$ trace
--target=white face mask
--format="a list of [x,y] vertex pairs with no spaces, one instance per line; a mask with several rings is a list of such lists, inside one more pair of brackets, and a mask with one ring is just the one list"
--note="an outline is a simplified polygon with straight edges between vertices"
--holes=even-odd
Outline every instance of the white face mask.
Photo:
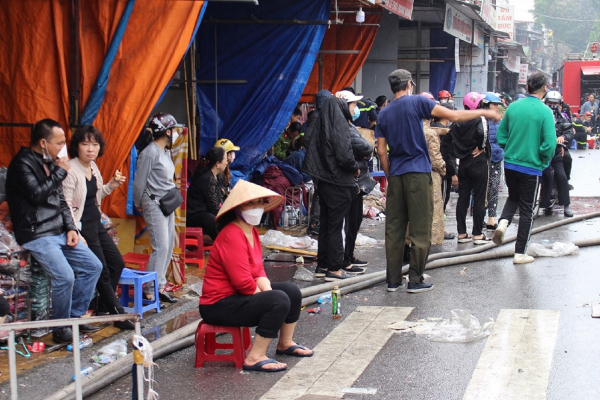
[[67,157],[68,159],[68,154],[66,145],[63,145],[63,146],[59,152],[57,156],[57,158]]
[[264,208],[252,208],[254,209],[250,209],[241,211],[242,218],[246,221],[245,222],[251,225],[256,226],[260,224],[262,216],[264,212]]

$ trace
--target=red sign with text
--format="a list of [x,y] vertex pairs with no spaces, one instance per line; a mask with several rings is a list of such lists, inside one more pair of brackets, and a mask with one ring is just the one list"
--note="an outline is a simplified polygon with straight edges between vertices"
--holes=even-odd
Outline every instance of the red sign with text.
[[384,8],[400,16],[410,20],[412,19],[413,5],[414,0],[389,0],[385,2],[387,3],[380,5]]

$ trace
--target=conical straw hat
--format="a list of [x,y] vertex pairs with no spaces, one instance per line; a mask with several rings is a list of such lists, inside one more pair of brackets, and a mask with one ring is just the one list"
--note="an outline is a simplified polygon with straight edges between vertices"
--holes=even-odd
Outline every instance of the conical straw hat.
[[221,216],[234,209],[240,205],[249,201],[262,198],[266,200],[265,205],[265,212],[268,212],[278,206],[283,200],[283,196],[280,195],[273,191],[263,187],[243,180],[239,180],[231,191],[217,215],[215,220],[218,220]]

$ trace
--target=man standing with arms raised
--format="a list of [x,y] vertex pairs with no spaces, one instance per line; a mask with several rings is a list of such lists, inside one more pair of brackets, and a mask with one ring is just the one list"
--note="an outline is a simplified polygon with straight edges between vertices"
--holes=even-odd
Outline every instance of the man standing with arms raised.
[[455,122],[464,122],[482,116],[491,119],[500,119],[498,111],[488,110],[458,111],[450,110],[423,96],[411,96],[415,88],[410,71],[399,69],[392,72],[388,78],[395,99],[379,113],[376,130],[377,150],[381,164],[388,179],[385,234],[387,267],[386,278],[388,291],[395,291],[402,287],[402,262],[404,254],[404,244],[407,226],[410,221],[410,239],[412,243],[410,258],[408,293],[416,293],[431,290],[433,285],[423,281],[423,274],[431,244],[431,232],[433,208],[433,192],[429,154],[423,128],[423,120],[433,116]]
[[526,254],[533,219],[532,215],[543,170],[547,167],[554,155],[557,142],[553,112],[540,100],[546,96],[548,81],[544,73],[536,73],[529,77],[527,83],[528,96],[507,108],[506,112],[497,132],[497,140],[500,147],[504,148],[504,160],[505,178],[509,194],[492,240],[498,245],[503,244],[504,234],[514,215],[519,207],[519,223],[513,263],[520,264],[533,262],[534,258]]

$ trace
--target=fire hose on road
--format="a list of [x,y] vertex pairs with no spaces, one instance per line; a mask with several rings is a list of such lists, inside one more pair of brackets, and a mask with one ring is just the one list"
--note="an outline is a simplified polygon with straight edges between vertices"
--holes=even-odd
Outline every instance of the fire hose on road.
[[[500,246],[491,243],[482,246],[460,251],[439,253],[429,256],[426,270],[479,261],[509,257],[514,255],[514,248],[503,248],[496,251],[488,252],[486,251]],[[346,294],[379,284],[385,280],[386,271],[380,271],[334,282],[329,282],[301,289],[303,297],[302,305],[314,304],[321,295],[330,293],[334,286],[338,286],[342,294]],[[133,360],[132,354],[128,354],[126,357],[119,359],[107,366],[95,371],[88,376],[84,377],[83,388],[84,397],[91,395],[130,373]],[[194,322],[153,342],[152,347],[155,360],[191,346],[195,343],[195,332],[199,322]],[[595,212],[543,225],[532,230],[532,235],[558,227],[593,218],[600,217],[600,212]],[[71,384],[46,398],[52,400],[56,400],[75,397],[75,385]],[[579,247],[586,247],[600,245],[600,237],[596,238],[577,240],[572,242]],[[516,240],[516,235],[505,237],[504,244],[510,243]],[[402,268],[403,275],[408,272],[408,264]]]

